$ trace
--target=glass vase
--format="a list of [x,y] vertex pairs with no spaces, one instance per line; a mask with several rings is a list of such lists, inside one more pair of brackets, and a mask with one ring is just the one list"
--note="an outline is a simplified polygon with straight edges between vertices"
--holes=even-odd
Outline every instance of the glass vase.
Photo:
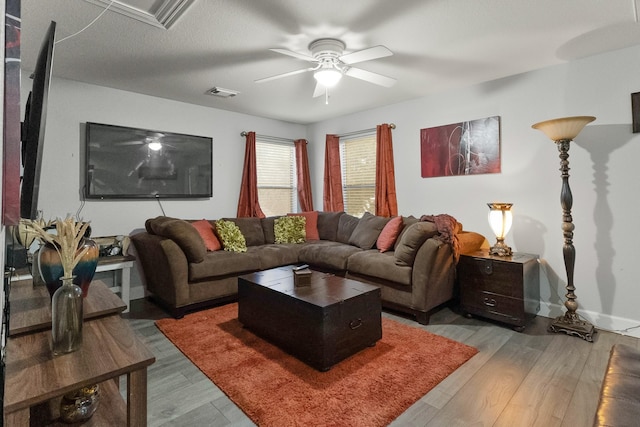
[[83,311],[83,301],[81,288],[73,283],[73,277],[62,277],[62,286],[55,291],[52,298],[52,347],[54,356],[65,354],[78,350],[82,343]]

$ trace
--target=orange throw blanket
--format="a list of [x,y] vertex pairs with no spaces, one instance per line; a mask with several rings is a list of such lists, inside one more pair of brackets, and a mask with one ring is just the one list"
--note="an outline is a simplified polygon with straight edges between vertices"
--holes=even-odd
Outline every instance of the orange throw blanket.
[[447,214],[441,214],[437,215],[425,215],[421,216],[420,221],[424,221],[433,222],[435,225],[439,234],[435,238],[452,246],[455,264],[457,264],[460,254],[460,244],[457,236],[458,232],[462,230],[462,225],[453,217]]

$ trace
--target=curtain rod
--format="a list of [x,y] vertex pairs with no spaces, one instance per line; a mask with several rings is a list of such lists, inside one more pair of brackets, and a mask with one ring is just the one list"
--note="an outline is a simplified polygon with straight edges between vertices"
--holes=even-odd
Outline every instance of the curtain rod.
[[[256,138],[258,138],[262,140],[265,140],[277,142],[285,142],[289,143],[291,142],[295,142],[295,140],[293,139],[279,137],[264,135],[256,134]],[[243,131],[239,134],[243,137],[247,136],[249,132],[245,131]]]
[[[377,131],[377,128],[370,128],[372,129],[368,129],[350,132],[344,134],[336,135],[340,138],[348,137],[349,136],[353,136],[361,134],[365,134],[372,133]],[[390,123],[389,126],[391,129],[395,129],[396,127],[395,123]]]

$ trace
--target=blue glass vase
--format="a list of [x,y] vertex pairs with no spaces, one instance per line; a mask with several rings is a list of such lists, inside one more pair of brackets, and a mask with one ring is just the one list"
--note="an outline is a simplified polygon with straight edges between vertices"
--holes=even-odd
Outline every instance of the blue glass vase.
[[[81,288],[83,297],[87,296],[90,284],[94,276],[98,261],[99,253],[99,246],[92,240],[84,237],[80,242],[76,253],[80,252],[85,248],[89,248],[85,254],[74,268],[72,273],[73,277],[73,283]],[[58,253],[53,245],[47,243],[40,248],[36,255],[39,272],[48,289],[51,297],[62,284],[61,278],[64,274],[63,268]]]

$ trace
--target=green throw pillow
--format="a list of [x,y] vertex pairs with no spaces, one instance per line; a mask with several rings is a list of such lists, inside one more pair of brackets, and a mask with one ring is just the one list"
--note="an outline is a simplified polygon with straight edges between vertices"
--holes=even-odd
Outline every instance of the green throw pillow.
[[246,241],[238,226],[233,222],[225,220],[219,220],[215,221],[216,229],[217,236],[221,239],[223,247],[225,251],[242,252],[246,252],[247,250]]
[[304,243],[306,240],[306,218],[303,216],[285,216],[275,219],[274,224],[275,243]]

